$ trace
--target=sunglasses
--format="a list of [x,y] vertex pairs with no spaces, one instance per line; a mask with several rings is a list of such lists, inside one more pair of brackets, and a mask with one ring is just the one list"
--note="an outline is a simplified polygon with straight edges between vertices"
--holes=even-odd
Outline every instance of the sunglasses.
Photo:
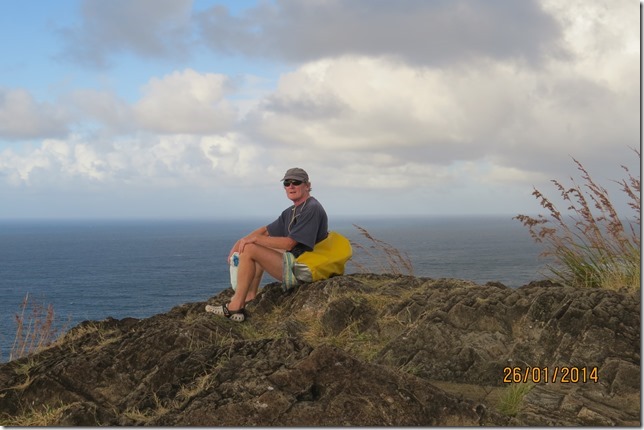
[[285,180],[283,183],[284,187],[289,187],[291,184],[295,186],[298,186],[302,184],[302,181],[296,180]]

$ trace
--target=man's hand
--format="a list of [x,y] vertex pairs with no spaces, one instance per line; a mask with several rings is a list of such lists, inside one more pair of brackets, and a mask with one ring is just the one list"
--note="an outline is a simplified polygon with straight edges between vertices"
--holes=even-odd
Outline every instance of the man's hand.
[[238,253],[242,254],[246,245],[256,243],[257,241],[257,236],[253,236],[249,237],[245,237],[239,240]]
[[248,235],[238,240],[230,251],[227,262],[229,264],[234,252],[241,254],[244,252],[246,246],[250,244],[258,244],[258,245],[279,250],[284,250],[289,251],[298,243],[290,237],[269,237],[266,227],[260,227],[260,228]]

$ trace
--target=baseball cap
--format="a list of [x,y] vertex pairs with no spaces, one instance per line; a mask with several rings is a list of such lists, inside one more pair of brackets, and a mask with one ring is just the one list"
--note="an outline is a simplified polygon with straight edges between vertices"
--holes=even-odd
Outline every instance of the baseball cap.
[[295,168],[288,169],[281,181],[288,179],[292,179],[307,182],[310,180],[306,171],[300,168],[295,167]]

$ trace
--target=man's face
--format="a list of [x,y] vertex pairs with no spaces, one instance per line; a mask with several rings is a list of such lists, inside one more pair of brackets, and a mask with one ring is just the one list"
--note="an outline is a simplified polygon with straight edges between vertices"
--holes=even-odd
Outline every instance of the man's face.
[[301,181],[287,179],[284,182],[284,186],[287,197],[292,201],[297,204],[298,203],[307,197],[307,184]]

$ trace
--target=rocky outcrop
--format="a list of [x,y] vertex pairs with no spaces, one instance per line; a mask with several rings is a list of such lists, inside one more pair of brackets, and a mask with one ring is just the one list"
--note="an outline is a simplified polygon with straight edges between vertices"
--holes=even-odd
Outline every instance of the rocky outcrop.
[[[240,324],[203,312],[205,303],[189,303],[150,318],[83,322],[47,350],[0,366],[0,425],[102,425],[207,426],[341,426],[598,425],[640,425],[640,298],[605,290],[568,288],[539,281],[514,290],[499,284],[477,285],[466,281],[381,275],[350,275],[304,285],[284,295],[277,283],[267,285],[249,308],[249,320]],[[223,303],[231,293],[228,289],[208,302]]]

